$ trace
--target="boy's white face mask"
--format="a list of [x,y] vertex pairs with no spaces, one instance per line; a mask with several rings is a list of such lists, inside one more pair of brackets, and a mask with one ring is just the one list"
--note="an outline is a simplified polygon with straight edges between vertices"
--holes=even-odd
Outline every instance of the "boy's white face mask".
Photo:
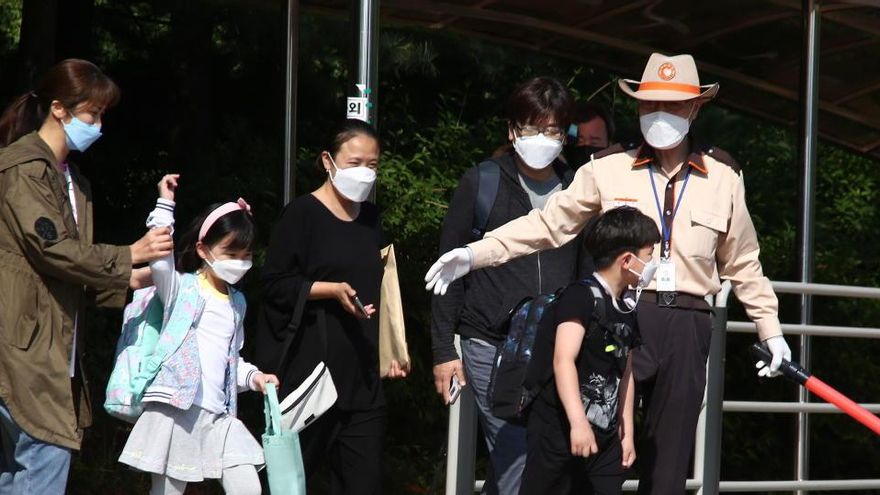
[[621,310],[618,306],[616,298],[612,298],[612,304],[617,311],[625,314],[634,311],[638,303],[638,301],[643,290],[648,287],[653,279],[658,267],[657,263],[653,258],[647,262],[643,261],[635,254],[631,254],[634,259],[639,261],[643,266],[642,271],[638,272],[628,267],[629,272],[639,277],[638,281],[635,288],[635,294],[634,298],[631,291],[623,296],[623,300],[628,308],[628,311]]

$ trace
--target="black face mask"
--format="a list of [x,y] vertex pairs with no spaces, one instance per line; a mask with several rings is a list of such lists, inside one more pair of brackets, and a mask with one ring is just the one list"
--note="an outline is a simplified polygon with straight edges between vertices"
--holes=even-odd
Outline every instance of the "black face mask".
[[603,147],[589,146],[579,146],[567,145],[564,150],[564,155],[570,167],[575,170],[591,160],[591,155],[606,148]]

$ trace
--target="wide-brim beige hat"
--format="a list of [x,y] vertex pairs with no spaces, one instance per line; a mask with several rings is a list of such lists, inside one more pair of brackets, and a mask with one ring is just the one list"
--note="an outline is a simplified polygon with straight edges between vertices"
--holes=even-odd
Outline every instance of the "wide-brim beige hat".
[[[699,98],[713,98],[719,90],[719,84],[700,85],[699,78],[695,62],[691,55],[668,56],[658,53],[653,53],[647,63],[641,81],[622,79],[618,81],[621,90],[632,97],[639,100],[654,101],[684,101]],[[638,85],[635,90],[629,85]]]

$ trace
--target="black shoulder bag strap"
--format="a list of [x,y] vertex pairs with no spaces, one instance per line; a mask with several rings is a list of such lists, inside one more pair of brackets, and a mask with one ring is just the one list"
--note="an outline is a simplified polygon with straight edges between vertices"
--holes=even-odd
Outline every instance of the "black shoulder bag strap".
[[489,216],[496,199],[500,182],[500,165],[493,160],[488,160],[478,164],[478,181],[477,194],[475,202],[472,235],[475,241],[481,239],[485,233]]
[[[277,371],[281,373],[285,364],[293,341],[298,333],[301,323],[306,303],[312,286],[312,282],[305,282],[301,289],[300,296],[297,301],[294,310],[292,318],[286,328],[286,335],[281,356],[278,362]],[[326,355],[327,345],[325,331],[325,316],[323,307],[320,307],[318,316],[320,328],[319,332],[323,347],[324,354]]]

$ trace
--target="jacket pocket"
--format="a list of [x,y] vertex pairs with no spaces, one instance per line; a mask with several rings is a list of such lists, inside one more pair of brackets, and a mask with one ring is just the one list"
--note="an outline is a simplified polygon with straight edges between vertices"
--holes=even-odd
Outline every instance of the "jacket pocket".
[[0,266],[0,270],[4,270],[4,285],[2,289],[3,296],[0,300],[0,338],[9,345],[25,350],[30,347],[37,329],[38,319],[38,290],[32,278],[11,267],[5,266]]

